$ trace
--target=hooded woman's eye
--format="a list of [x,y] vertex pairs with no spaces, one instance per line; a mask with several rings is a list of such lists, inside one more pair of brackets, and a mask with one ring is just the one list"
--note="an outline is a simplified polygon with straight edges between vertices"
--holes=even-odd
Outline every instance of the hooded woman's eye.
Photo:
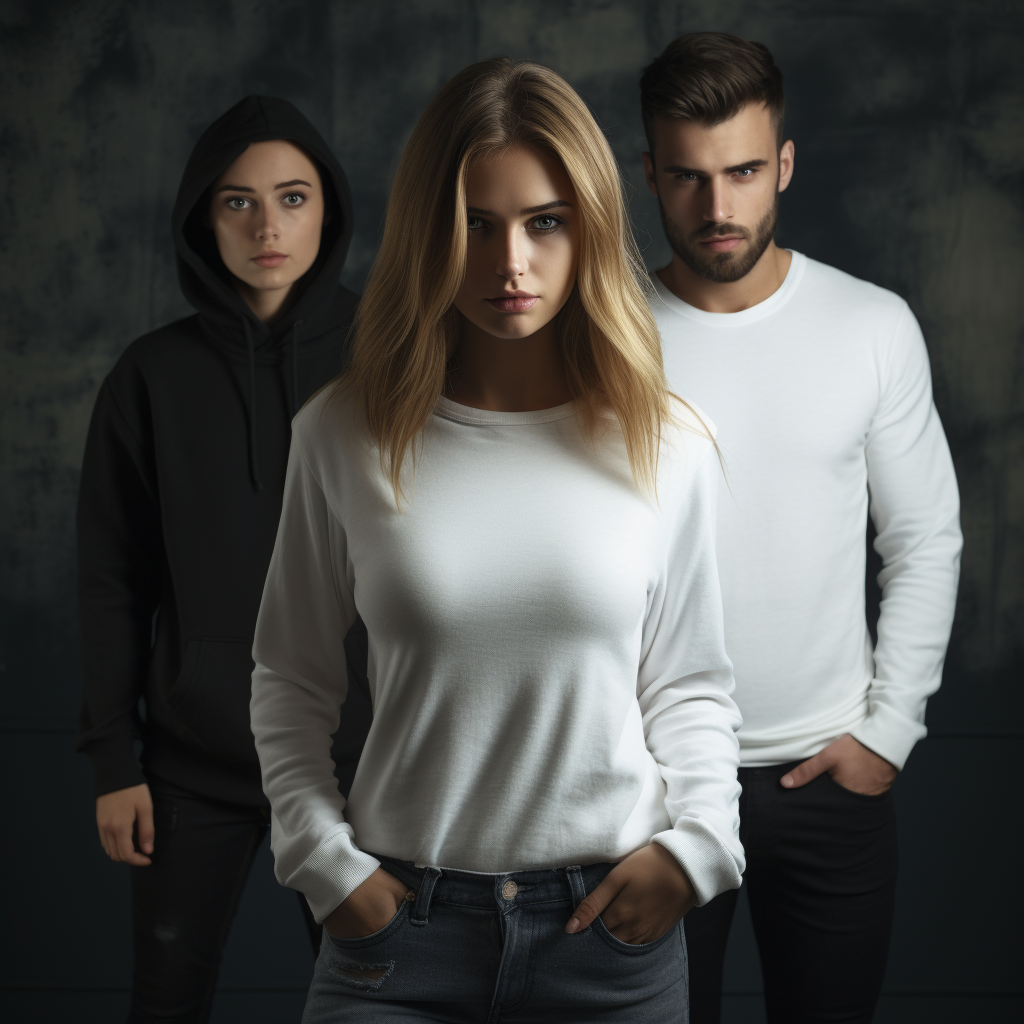
[[250,200],[237,196],[231,198],[226,201],[228,208],[235,210],[241,210],[250,205]]
[[306,198],[304,194],[295,192],[286,194],[282,199],[282,202],[286,205],[292,206],[294,207],[302,204]]

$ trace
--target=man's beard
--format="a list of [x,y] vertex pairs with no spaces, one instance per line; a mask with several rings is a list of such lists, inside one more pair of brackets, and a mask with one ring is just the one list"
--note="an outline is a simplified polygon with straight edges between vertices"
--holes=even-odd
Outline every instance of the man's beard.
[[[764,253],[773,237],[778,218],[779,196],[777,191],[772,206],[754,229],[752,241],[750,230],[742,226],[725,223],[709,224],[686,239],[666,216],[664,208],[659,201],[665,234],[672,250],[690,270],[700,277],[716,283],[729,283],[737,281],[748,274]],[[739,235],[750,242],[745,251],[737,256],[734,251],[708,254],[701,251],[701,242],[716,236]]]

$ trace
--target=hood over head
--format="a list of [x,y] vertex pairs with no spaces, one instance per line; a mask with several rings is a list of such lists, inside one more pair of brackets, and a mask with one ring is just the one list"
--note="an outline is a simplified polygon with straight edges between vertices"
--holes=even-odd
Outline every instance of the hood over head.
[[[320,134],[293,104],[280,98],[249,95],[212,123],[198,139],[184,171],[172,215],[172,231],[176,247],[179,279],[185,297],[200,314],[209,335],[242,353],[251,342],[259,352],[275,347],[301,322],[303,340],[310,340],[333,327],[331,311],[352,232],[351,197],[347,180],[341,166]],[[273,325],[263,324],[235,290],[231,276],[221,260],[211,229],[203,223],[208,188],[252,142],[286,140],[298,144],[312,157],[320,172],[325,199],[325,219],[318,258],[298,283],[299,296]]]

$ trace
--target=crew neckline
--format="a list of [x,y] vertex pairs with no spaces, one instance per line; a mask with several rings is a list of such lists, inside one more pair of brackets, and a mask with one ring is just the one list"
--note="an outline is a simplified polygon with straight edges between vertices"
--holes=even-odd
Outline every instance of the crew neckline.
[[545,409],[519,412],[510,412],[481,409],[461,404],[442,396],[438,400],[434,410],[435,415],[454,421],[472,424],[511,425],[525,425],[547,423],[570,417],[576,413],[576,405],[574,401]]
[[702,310],[682,300],[667,288],[653,270],[650,275],[658,300],[671,311],[700,324],[721,328],[739,327],[762,319],[774,313],[787,303],[797,288],[806,270],[807,260],[804,254],[789,249],[792,256],[791,264],[782,283],[774,293],[761,302],[738,312],[721,313]]

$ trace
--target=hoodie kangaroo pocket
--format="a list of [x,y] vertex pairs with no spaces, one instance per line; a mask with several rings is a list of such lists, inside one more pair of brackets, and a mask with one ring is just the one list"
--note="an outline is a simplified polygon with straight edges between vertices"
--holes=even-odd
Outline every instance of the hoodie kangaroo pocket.
[[167,695],[168,706],[180,724],[200,746],[220,759],[250,766],[259,766],[250,725],[251,674],[255,666],[251,657],[251,641],[222,638],[194,638],[188,640],[180,674]]

